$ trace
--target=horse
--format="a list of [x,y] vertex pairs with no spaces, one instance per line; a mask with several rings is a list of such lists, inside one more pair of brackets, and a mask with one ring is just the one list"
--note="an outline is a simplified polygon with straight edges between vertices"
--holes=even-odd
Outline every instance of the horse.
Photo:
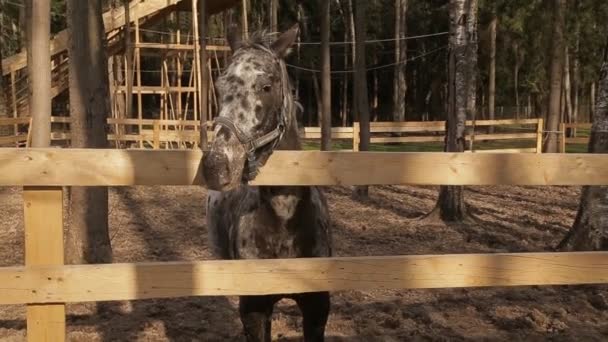
[[[293,98],[291,84],[284,60],[300,31],[297,25],[275,38],[264,32],[254,34],[247,40],[242,39],[238,29],[232,28],[228,38],[232,53],[230,63],[216,82],[220,114],[214,121],[214,141],[203,157],[203,176],[208,189],[207,208],[207,227],[209,239],[216,256],[222,259],[254,259],[328,257],[332,256],[330,222],[326,198],[320,188],[309,186],[252,186],[248,185],[275,150],[301,150],[296,113],[297,105]],[[311,292],[298,294],[239,296],[239,312],[246,341],[271,341],[271,318],[274,305],[284,297],[295,300],[303,316],[303,333],[305,341],[323,341],[325,329],[330,309],[330,292]]]

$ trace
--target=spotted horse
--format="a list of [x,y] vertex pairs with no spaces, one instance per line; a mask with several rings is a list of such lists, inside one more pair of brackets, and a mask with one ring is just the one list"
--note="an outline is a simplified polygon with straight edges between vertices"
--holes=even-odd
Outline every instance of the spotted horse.
[[[274,150],[301,150],[296,115],[297,106],[293,99],[291,86],[284,59],[297,37],[299,30],[297,25],[274,39],[267,33],[256,33],[247,40],[242,40],[237,29],[232,29],[228,39],[233,52],[230,63],[216,83],[220,108],[219,115],[214,122],[215,138],[203,161],[203,175],[208,188],[207,223],[209,238],[217,257],[224,259],[256,259],[322,257],[331,256],[331,237],[327,202],[320,188],[307,186],[251,186],[247,184],[257,176],[259,166],[264,165]],[[239,313],[247,341],[271,341],[271,317],[274,305],[284,297],[295,300],[303,316],[303,333],[305,341],[322,341],[330,309],[330,296],[328,292],[253,296],[240,296],[239,301]]]

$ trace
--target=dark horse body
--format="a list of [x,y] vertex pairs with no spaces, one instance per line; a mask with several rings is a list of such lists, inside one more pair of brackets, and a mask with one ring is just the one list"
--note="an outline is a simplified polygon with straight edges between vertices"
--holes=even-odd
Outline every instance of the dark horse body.
[[[263,165],[274,150],[301,150],[291,87],[283,59],[298,34],[297,28],[293,28],[280,36],[275,42],[269,43],[269,37],[262,34],[255,35],[250,41],[242,42],[238,37],[232,36],[230,42],[234,53],[230,64],[216,84],[220,98],[220,116],[216,121],[215,140],[203,163],[203,172],[209,191],[207,206],[207,224],[210,240],[218,257],[225,259],[248,259],[322,257],[331,256],[331,242],[329,218],[326,201],[321,190],[315,187],[262,186],[258,187],[248,186],[247,181],[255,177],[258,165]],[[330,306],[329,292],[317,292],[313,293],[264,296],[240,296],[239,310],[247,341],[271,341],[271,317],[274,305],[279,300],[286,297],[296,301],[303,315],[304,337],[306,341],[322,341]]]

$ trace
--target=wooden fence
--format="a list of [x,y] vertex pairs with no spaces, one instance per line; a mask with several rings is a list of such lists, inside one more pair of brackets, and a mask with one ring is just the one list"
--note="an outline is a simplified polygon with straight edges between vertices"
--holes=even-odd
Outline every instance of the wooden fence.
[[571,130],[575,132],[578,129],[583,129],[590,130],[592,125],[591,123],[561,123],[559,131],[560,137],[560,152],[565,154],[567,144],[588,144],[590,138],[589,136],[571,137],[568,136],[568,131]]
[[[480,254],[282,259],[79,265],[63,266],[63,186],[198,185],[202,184],[200,151],[96,150],[68,149],[11,149],[0,149],[0,186],[24,186],[25,266],[0,267],[0,304],[27,304],[27,327],[29,341],[60,341],[65,339],[65,303],[193,296],[240,295],[257,295],[341,290],[434,288],[608,283],[608,252]],[[599,154],[407,153],[277,151],[271,156],[253,185],[326,185],[405,184],[485,185],[493,184],[536,185],[608,185],[608,157]]]
[[[117,147],[126,147],[135,146],[141,148],[164,149],[173,149],[196,148],[199,138],[199,121],[190,120],[117,119],[111,118],[106,121],[113,131],[107,138]],[[540,153],[542,146],[542,139],[543,119],[525,119],[523,120],[487,120],[467,121],[467,139],[470,152],[508,152],[519,153],[523,152]],[[445,135],[445,121],[429,121],[425,122],[370,122],[370,143],[375,144],[398,143],[422,143],[443,142]],[[360,134],[360,124],[356,121],[352,127],[332,127],[332,139],[339,140],[351,141],[354,151],[358,151]],[[533,147],[519,148],[505,148],[489,150],[477,149],[479,142],[500,141],[529,141]],[[54,129],[52,135],[52,141],[70,140],[69,129],[64,126],[70,122],[69,117],[52,117],[52,123],[65,125],[58,129]],[[302,139],[317,140],[321,139],[321,127],[304,127],[301,132]],[[491,134],[479,132],[479,127],[493,127],[498,131]],[[11,119],[25,125],[30,124],[27,118]],[[24,140],[23,135],[9,139]],[[213,131],[208,131],[209,140],[213,138]]]

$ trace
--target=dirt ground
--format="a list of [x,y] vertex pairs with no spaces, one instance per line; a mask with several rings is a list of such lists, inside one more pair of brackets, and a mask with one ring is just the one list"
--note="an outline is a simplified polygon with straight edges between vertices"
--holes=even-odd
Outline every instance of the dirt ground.
[[[597,341],[608,339],[608,300],[605,286],[563,286],[477,289],[350,291],[333,293],[332,311],[327,328],[328,341],[434,341],[483,340],[516,341],[520,340]],[[380,186],[371,188],[369,201],[352,200],[349,187],[327,188],[334,228],[334,249],[337,256],[544,251],[557,244],[574,220],[580,189],[563,187],[467,187],[466,198],[479,223],[466,225],[429,224],[416,219],[432,209],[438,192],[436,187]],[[240,341],[241,326],[238,318],[236,298],[208,297],[68,305],[69,341]],[[136,187],[112,189],[110,199],[111,233],[116,262],[191,260],[209,258],[204,225],[204,189],[195,187]],[[0,188],[2,227],[0,231],[0,261],[3,266],[23,264],[23,235],[21,190],[16,188]],[[298,309],[292,301],[283,301],[278,304],[273,317],[273,334],[276,341],[301,341],[301,324]],[[25,309],[21,306],[0,306],[0,341],[21,341],[25,339]]]

